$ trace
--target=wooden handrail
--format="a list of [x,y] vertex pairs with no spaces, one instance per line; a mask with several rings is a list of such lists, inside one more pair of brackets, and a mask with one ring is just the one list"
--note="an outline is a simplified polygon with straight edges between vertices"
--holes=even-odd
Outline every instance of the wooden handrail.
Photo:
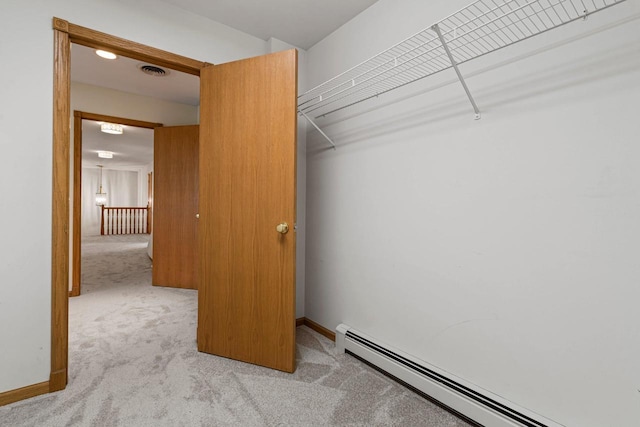
[[150,213],[151,213],[150,206],[144,207],[111,207],[101,206],[101,235],[143,234],[148,234],[151,232]]

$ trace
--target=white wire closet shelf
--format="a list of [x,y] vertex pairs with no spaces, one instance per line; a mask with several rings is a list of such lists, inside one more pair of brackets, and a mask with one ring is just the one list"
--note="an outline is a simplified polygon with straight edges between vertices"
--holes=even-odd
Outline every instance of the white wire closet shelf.
[[334,143],[317,125],[313,120],[341,110],[451,68],[455,70],[476,114],[476,118],[480,118],[480,112],[459,70],[458,65],[571,22],[586,18],[590,15],[625,1],[621,0],[477,0],[466,7],[384,51],[306,92],[298,97],[298,111],[335,147]]

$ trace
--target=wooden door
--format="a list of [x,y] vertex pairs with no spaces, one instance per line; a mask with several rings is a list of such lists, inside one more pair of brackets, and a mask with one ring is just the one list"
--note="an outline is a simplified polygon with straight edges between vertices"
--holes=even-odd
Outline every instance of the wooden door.
[[197,289],[197,222],[196,215],[198,211],[198,166],[199,125],[166,127],[154,128],[154,179],[153,218],[153,257],[152,284],[158,286]]
[[[293,50],[205,68],[201,72],[200,186],[199,253],[198,350],[288,372],[295,371],[295,280],[296,160],[297,80],[297,52]],[[275,228],[285,222],[290,228],[284,235]]]

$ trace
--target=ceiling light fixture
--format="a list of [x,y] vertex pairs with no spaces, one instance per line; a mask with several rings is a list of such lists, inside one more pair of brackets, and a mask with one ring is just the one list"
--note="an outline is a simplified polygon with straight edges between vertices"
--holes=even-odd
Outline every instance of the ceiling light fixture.
[[117,135],[123,134],[123,126],[118,124],[108,123],[102,123],[101,126],[101,131],[106,133],[113,134],[119,134]]
[[96,50],[95,53],[99,56],[105,59],[111,59],[109,60],[117,59],[117,55],[111,52],[103,50]]
[[108,151],[98,151],[98,157],[101,158],[109,159],[113,158],[113,154],[115,153]]

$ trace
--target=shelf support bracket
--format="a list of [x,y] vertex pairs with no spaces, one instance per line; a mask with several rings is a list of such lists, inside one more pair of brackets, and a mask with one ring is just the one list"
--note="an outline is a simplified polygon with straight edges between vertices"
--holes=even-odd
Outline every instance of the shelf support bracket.
[[308,122],[312,124],[315,128],[315,129],[319,131],[324,138],[331,144],[334,150],[336,149],[336,146],[332,139],[323,132],[317,124],[306,114],[302,111],[298,110],[299,113],[306,118]]
[[480,111],[458,67],[458,65],[453,56],[442,34],[438,24],[434,24],[431,28],[437,35],[449,59],[451,64],[455,71],[465,91],[474,110],[475,114],[475,120],[479,120],[481,117]]

